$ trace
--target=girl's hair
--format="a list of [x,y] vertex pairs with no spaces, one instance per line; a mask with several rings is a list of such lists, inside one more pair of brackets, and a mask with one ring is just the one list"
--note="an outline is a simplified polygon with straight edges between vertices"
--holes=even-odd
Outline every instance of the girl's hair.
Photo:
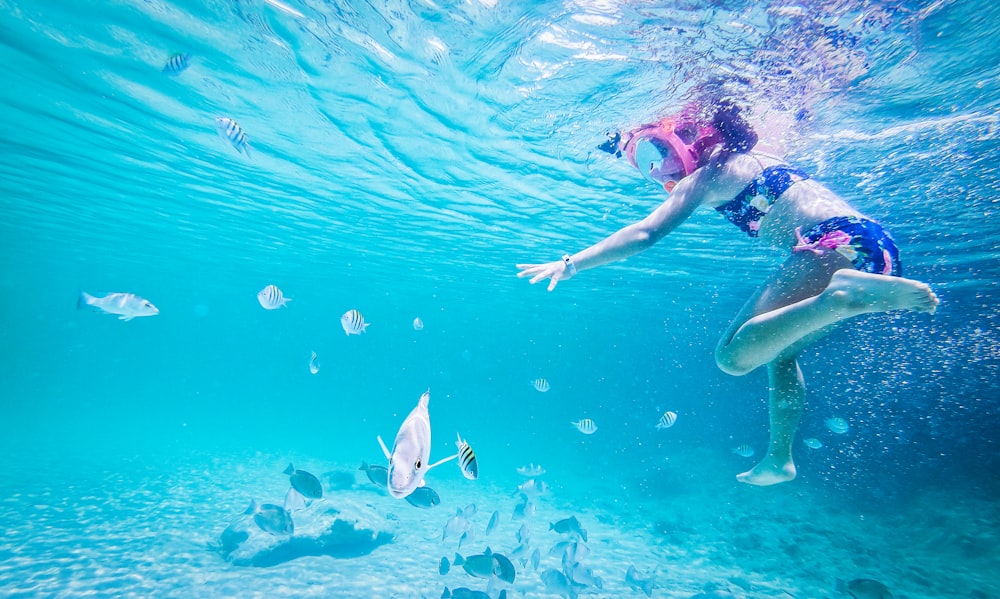
[[711,121],[712,125],[722,138],[723,150],[727,152],[736,152],[741,153],[746,152],[753,148],[758,142],[758,136],[742,114],[742,109],[731,101],[723,100],[718,105]]

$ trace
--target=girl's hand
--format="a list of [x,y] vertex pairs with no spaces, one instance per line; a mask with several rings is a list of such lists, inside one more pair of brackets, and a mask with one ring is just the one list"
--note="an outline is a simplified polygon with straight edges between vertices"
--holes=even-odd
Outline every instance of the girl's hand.
[[529,282],[534,284],[547,278],[551,279],[547,289],[550,291],[554,290],[559,281],[569,279],[574,274],[567,270],[567,264],[561,260],[542,264],[517,264],[516,267],[522,270],[516,275],[520,278],[532,277]]

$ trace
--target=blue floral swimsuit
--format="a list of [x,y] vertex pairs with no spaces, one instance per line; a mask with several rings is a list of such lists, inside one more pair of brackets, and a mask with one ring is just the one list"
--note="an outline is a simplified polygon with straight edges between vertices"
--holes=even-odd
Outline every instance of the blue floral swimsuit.
[[[864,272],[896,276],[901,276],[902,270],[898,249],[890,233],[877,223],[860,217],[850,216],[846,217],[833,217],[813,226],[803,234],[800,227],[795,230],[798,242],[793,251],[811,251],[818,254],[835,251],[850,261],[855,269]],[[779,197],[794,184],[809,177],[803,170],[787,165],[768,166],[729,202],[715,209],[751,237],[757,237],[761,221]]]

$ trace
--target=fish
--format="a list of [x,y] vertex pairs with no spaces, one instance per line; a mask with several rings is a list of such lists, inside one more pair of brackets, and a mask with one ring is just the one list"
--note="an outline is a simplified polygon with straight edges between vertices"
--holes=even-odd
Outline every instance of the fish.
[[636,569],[634,565],[630,565],[625,576],[625,581],[633,591],[640,590],[648,597],[652,595],[652,591],[655,587],[654,574],[642,574]]
[[426,486],[422,486],[417,488],[411,493],[404,498],[409,503],[415,507],[426,509],[433,508],[441,503],[440,497],[436,491]]
[[442,557],[439,566],[439,575],[446,575],[450,570],[450,565],[447,557]]
[[540,550],[537,546],[532,553],[530,560],[530,562],[533,571],[537,571],[539,566],[541,557]]
[[513,496],[521,495],[533,497],[547,492],[548,486],[544,481],[537,479],[529,479],[518,486],[516,491],[513,494]]
[[78,298],[77,307],[79,309],[86,305],[99,309],[105,313],[118,315],[120,320],[129,321],[136,317],[153,316],[159,314],[159,310],[147,300],[132,293],[110,293],[102,297],[97,297],[81,291]]
[[305,498],[291,486],[286,493],[283,508],[290,512],[301,510],[307,507]]
[[[450,590],[446,586],[441,596],[442,599],[491,599],[490,595],[483,591],[474,590],[464,587],[462,587]],[[502,598],[497,599],[506,599],[506,591],[501,591]]]
[[276,285],[270,284],[257,293],[257,297],[258,301],[263,308],[267,310],[274,310],[282,307],[288,302],[292,300],[283,296],[282,291]]
[[169,58],[162,69],[162,73],[169,75],[178,75],[189,67],[191,56],[186,53],[174,53]]
[[254,521],[260,529],[275,536],[290,535],[294,534],[294,526],[291,514],[281,506],[270,504],[259,505],[252,499],[250,505],[245,512],[245,514],[253,514]]
[[216,119],[216,125],[219,135],[229,142],[237,151],[245,155],[249,156],[250,152],[250,146],[248,141],[248,137],[245,131],[236,121],[229,117],[220,117]]
[[362,466],[358,469],[365,472],[369,480],[374,484],[382,488],[386,488],[388,483],[388,470],[386,467],[378,465],[370,465],[366,462],[362,460]]
[[844,434],[848,432],[850,427],[848,422],[844,418],[838,417],[832,417],[825,419],[824,423],[830,431],[837,434]]
[[417,331],[422,331],[424,327],[424,324],[422,320],[418,317],[417,317],[413,319],[412,325],[414,330]]
[[462,510],[458,509],[455,515],[450,518],[446,523],[444,527],[441,540],[444,541],[451,537],[459,537],[460,539],[471,526],[470,522],[465,517]]
[[577,422],[571,422],[571,424],[577,428],[581,433],[588,435],[594,434],[597,430],[597,427],[593,420],[588,418],[584,418]]
[[677,413],[670,411],[666,411],[660,418],[655,428],[658,430],[665,429],[669,428],[673,426],[677,419]]
[[886,585],[878,581],[870,579],[855,579],[847,582],[838,578],[836,581],[836,591],[850,595],[855,599],[893,599],[893,595]]
[[807,438],[802,441],[808,448],[815,449],[819,449],[823,447],[822,442],[815,438]]
[[592,568],[577,561],[569,567],[564,569],[570,581],[576,584],[595,587],[602,590],[603,588],[603,579],[595,574]]
[[552,523],[550,523],[549,530],[553,530],[559,533],[565,533],[579,536],[584,542],[587,542],[587,534],[586,530],[582,528],[581,524],[575,516],[569,516],[571,517]]
[[289,475],[291,486],[304,497],[308,499],[319,499],[323,496],[322,486],[318,478],[314,475],[303,470],[296,470],[291,462],[284,471],[284,474]]
[[539,392],[545,393],[549,391],[551,387],[548,381],[544,378],[536,378],[532,383],[534,388]]
[[748,444],[744,443],[739,445],[731,450],[737,455],[746,458],[752,457],[755,453],[753,448]]
[[485,535],[488,536],[495,530],[499,522],[499,511],[494,511],[492,514],[487,526],[486,529]]
[[512,520],[518,520],[533,516],[535,512],[535,506],[533,502],[529,500],[527,496],[522,495],[522,502],[515,505],[512,516]]
[[429,465],[431,441],[431,429],[428,409],[430,394],[429,389],[421,395],[416,407],[410,412],[398,430],[391,453],[379,435],[377,440],[385,456],[389,460],[388,475],[388,491],[391,496],[398,499],[404,498],[422,485],[426,473],[435,467],[458,457],[456,454]]
[[516,533],[516,538],[519,544],[527,544],[530,539],[530,528],[528,523],[522,523]]
[[341,323],[346,335],[359,335],[365,332],[370,323],[366,323],[361,313],[355,308],[344,313],[341,318]]
[[317,358],[317,353],[312,350],[309,365],[309,369],[310,373],[314,375],[318,373],[320,369],[320,365]]
[[567,599],[576,599],[578,593],[572,582],[560,571],[551,568],[541,572],[540,577],[545,585],[547,591],[552,594],[556,594]]
[[476,480],[478,477],[478,462],[475,454],[470,445],[458,435],[456,445],[458,449],[458,464],[463,476],[469,480]]
[[506,556],[493,552],[488,546],[484,553],[466,557],[462,566],[467,573],[475,577],[489,579],[493,577],[512,585],[516,575],[516,570],[512,562]]
[[531,463],[530,465],[518,467],[516,471],[519,475],[527,477],[538,477],[543,475],[547,472],[542,466]]
[[513,584],[516,576],[516,569],[515,567],[508,557],[502,554],[494,553],[493,556],[497,566],[495,572],[495,576],[500,580],[508,584]]
[[475,503],[469,503],[461,512],[468,518],[474,517],[477,512],[477,507]]

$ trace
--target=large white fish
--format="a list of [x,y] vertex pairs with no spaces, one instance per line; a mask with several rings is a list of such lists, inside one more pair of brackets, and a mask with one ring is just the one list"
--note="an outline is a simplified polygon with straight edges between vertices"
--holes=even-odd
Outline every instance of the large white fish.
[[424,483],[424,476],[430,469],[456,458],[458,454],[453,455],[432,464],[429,463],[431,440],[431,431],[428,407],[430,395],[428,390],[422,394],[416,407],[411,411],[402,424],[396,436],[391,453],[379,435],[377,439],[389,463],[388,472],[388,491],[391,496],[398,499],[405,498]]
[[106,313],[119,315],[119,320],[128,321],[135,317],[140,317],[157,315],[159,311],[154,305],[147,300],[131,293],[111,293],[103,297],[96,297],[81,291],[77,303],[78,309],[86,305],[92,306]]

